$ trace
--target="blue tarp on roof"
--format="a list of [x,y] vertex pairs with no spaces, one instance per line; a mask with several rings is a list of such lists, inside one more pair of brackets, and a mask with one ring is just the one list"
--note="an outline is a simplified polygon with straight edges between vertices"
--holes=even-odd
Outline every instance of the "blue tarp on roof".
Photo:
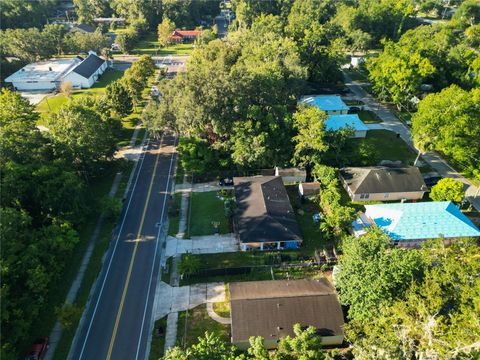
[[405,240],[442,238],[473,237],[479,237],[480,233],[479,229],[451,202],[447,201],[441,202],[399,203],[369,205],[365,205],[366,211],[366,215],[370,218],[393,240]]
[[343,101],[340,96],[336,95],[316,95],[312,96],[305,96],[301,98],[300,102],[317,107],[324,111],[333,111],[348,110],[349,108]]
[[331,130],[335,131],[345,127],[350,126],[356,131],[369,131],[368,127],[361,121],[357,114],[346,114],[344,115],[330,115],[325,122],[327,130]]

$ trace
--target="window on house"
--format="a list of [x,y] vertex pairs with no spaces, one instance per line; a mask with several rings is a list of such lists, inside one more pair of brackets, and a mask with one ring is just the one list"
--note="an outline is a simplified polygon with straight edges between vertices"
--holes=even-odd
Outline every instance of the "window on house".
[[389,197],[389,193],[385,193],[384,196],[385,199],[388,199]]
[[368,199],[369,198],[369,194],[361,194],[360,197],[360,199]]

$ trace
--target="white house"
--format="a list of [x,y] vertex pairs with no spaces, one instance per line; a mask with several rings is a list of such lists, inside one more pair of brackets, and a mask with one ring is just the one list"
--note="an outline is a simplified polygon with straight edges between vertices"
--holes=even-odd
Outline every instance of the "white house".
[[88,56],[84,59],[78,56],[70,59],[56,59],[29,64],[5,79],[5,82],[11,83],[14,89],[18,91],[52,91],[58,88],[63,81],[71,81],[73,89],[90,88],[98,78],[105,71],[108,66],[107,62],[101,58],[97,56],[95,52],[90,51]]
[[11,83],[14,89],[20,91],[50,91],[54,90],[58,87],[66,73],[70,72],[74,68],[81,63],[83,59],[79,57],[75,57],[71,59],[50,60],[29,64],[6,78],[4,82]]
[[62,81],[70,81],[74,89],[86,88],[90,88],[95,82],[105,71],[108,66],[107,62],[103,59],[97,56],[95,52],[90,51],[88,56],[79,64],[75,67],[63,77]]

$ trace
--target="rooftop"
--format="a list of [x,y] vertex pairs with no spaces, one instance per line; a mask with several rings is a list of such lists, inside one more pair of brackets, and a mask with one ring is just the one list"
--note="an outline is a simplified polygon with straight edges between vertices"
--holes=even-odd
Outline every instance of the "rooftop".
[[5,79],[6,82],[19,82],[34,81],[41,82],[39,81],[51,82],[59,80],[68,71],[81,62],[81,58],[77,57],[67,59],[56,59],[28,64],[16,72]]
[[348,110],[349,108],[343,101],[340,96],[336,95],[312,95],[310,96],[301,96],[300,102],[317,107],[324,111],[333,111]]
[[235,283],[230,283],[230,294],[232,325],[232,342],[247,341],[250,336],[263,336],[266,340],[279,339],[288,335],[293,336],[293,325],[298,323],[304,326],[314,326],[319,332],[319,336],[332,336],[343,335],[343,314],[334,289],[327,279],[323,278],[319,280],[302,279],[298,280],[259,281]]
[[410,240],[439,238],[480,237],[480,232],[472,222],[451,202],[444,201],[441,202],[399,203],[369,205],[365,205],[366,211],[366,215],[393,240]]
[[236,229],[243,243],[273,242],[286,241],[302,241],[301,235],[291,203],[281,177],[269,176],[259,176],[255,177],[234,177],[235,195],[237,204],[236,217]]
[[359,193],[369,194],[374,193],[418,192],[427,190],[424,180],[418,168],[413,166],[403,167],[370,166],[372,167],[349,167],[340,169],[340,176],[354,194]]
[[327,130],[331,130],[336,131],[340,129],[344,128],[348,126],[352,127],[356,131],[367,131],[370,129],[362,122],[357,114],[343,114],[341,115],[329,115],[325,123]]
[[88,79],[91,75],[95,73],[103,64],[105,60],[99,57],[93,52],[91,52],[86,59],[85,59],[76,67],[72,70],[74,72]]

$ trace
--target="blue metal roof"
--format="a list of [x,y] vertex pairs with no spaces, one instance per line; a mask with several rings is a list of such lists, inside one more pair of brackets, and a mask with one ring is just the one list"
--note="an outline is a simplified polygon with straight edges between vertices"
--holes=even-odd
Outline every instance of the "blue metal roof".
[[330,115],[325,122],[327,130],[331,130],[335,131],[350,125],[355,131],[369,131],[368,127],[361,121],[357,114],[345,114],[343,115]]
[[303,96],[300,101],[300,102],[317,107],[324,111],[333,111],[348,110],[349,108],[343,101],[340,96],[336,95],[314,95],[310,96]]
[[393,240],[405,240],[442,238],[471,237],[479,237],[480,233],[479,229],[451,202],[447,201],[441,202],[399,203],[369,205],[365,205],[366,211],[366,215],[370,218]]

